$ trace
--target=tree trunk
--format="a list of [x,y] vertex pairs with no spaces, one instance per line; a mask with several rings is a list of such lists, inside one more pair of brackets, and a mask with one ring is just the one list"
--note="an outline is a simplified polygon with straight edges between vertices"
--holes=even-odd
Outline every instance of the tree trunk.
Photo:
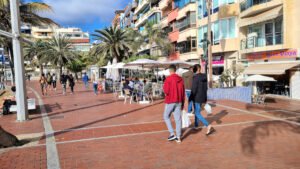
[[75,72],[75,78],[77,82],[78,80],[78,74],[79,73]]
[[63,69],[62,71],[63,67],[64,66],[60,66],[59,73],[60,77],[62,75]]
[[4,147],[5,149],[5,147],[18,146],[21,144],[19,140],[18,141],[17,137],[6,131],[0,126],[0,148]]
[[212,76],[212,46],[211,29],[211,8],[212,4],[211,0],[206,0],[206,4],[208,16],[208,26],[207,24],[208,29],[206,30],[208,30],[207,34],[208,44],[208,63],[209,65],[208,64],[209,73],[208,71],[209,75],[209,88],[212,88],[212,81],[213,83]]
[[40,74],[42,75],[44,72],[43,64],[40,64]]

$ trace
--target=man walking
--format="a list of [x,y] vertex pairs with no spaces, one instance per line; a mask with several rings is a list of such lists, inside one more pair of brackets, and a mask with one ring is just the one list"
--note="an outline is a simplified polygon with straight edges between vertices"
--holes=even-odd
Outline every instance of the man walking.
[[83,81],[86,89],[88,89],[89,86],[89,82],[88,84],[89,78],[88,76],[85,72],[82,78],[82,82]]
[[67,74],[66,76],[63,72],[60,79],[60,83],[62,84],[63,91],[63,95],[67,94],[66,93],[67,81],[68,79]]
[[192,101],[189,99],[191,94],[192,85],[194,73],[193,72],[193,66],[191,66],[187,72],[183,73],[182,77],[184,81],[185,91],[186,96],[188,100],[188,111],[186,111],[190,114],[192,113],[193,105],[193,101]]
[[195,116],[195,129],[197,129],[199,120],[207,127],[207,131],[206,135],[210,135],[211,134],[215,131],[214,129],[201,114],[201,106],[207,102],[207,78],[206,74],[202,74],[201,71],[201,66],[198,64],[196,64],[193,69],[193,70],[195,74],[193,78],[192,88],[191,92],[191,96],[190,99],[194,102],[195,108],[194,106]]
[[[174,65],[170,65],[169,69],[170,73],[170,76],[166,78],[165,82],[163,87],[165,95],[165,103],[164,120],[168,129],[170,133],[170,135],[167,140],[171,141],[176,140],[177,142],[181,142],[181,110],[182,110],[184,106],[185,96],[184,92],[185,92],[183,81],[181,77],[176,74],[175,75],[176,70],[176,66]],[[174,113],[174,117],[176,125],[176,137],[171,123],[171,122],[170,118],[173,111]]]

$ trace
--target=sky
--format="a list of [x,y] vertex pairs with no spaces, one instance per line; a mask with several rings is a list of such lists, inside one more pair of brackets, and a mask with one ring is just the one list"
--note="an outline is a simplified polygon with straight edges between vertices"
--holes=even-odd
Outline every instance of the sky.
[[115,10],[122,9],[132,0],[25,0],[25,2],[43,2],[51,6],[54,12],[41,13],[41,15],[50,18],[59,24],[64,27],[78,27],[87,32],[91,34],[93,33],[95,29],[101,29],[110,26],[113,18]]

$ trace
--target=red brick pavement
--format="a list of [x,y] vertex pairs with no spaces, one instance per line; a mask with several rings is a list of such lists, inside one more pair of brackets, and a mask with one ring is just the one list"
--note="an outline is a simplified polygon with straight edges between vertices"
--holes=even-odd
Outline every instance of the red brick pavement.
[[[213,109],[213,115],[206,118],[216,127],[217,131],[213,136],[205,137],[205,129],[196,131],[188,129],[184,132],[182,144],[166,141],[168,133],[162,119],[163,103],[160,99],[151,105],[126,104],[113,98],[110,94],[93,95],[92,91],[85,91],[82,85],[77,84],[74,95],[68,94],[62,97],[60,88],[56,93],[52,90],[43,100],[53,127],[58,150],[61,168],[194,168],[250,168],[268,168],[273,169],[300,168],[300,130],[299,125],[290,124],[284,121],[279,121],[271,118],[293,118],[288,120],[297,121],[299,116],[298,101],[273,100],[265,106],[247,104],[225,100],[218,101]],[[39,142],[40,146],[34,147],[25,144],[25,147],[0,150],[0,168],[38,168],[46,168],[46,160],[45,141],[43,137]],[[9,128],[12,133],[17,134],[43,132],[41,114],[30,115],[31,120],[24,123],[13,123],[15,115],[0,118],[1,125],[5,128]],[[31,82],[30,86],[39,91],[38,85]],[[29,160],[25,160],[28,154],[30,156]],[[32,164],[27,165],[28,161]]]

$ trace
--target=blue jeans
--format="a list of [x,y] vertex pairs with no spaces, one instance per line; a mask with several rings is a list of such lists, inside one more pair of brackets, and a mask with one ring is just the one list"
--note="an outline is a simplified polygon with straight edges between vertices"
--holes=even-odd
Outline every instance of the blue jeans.
[[97,94],[98,94],[98,84],[93,83],[95,84],[93,84],[94,93]]
[[189,101],[190,96],[191,94],[191,90],[185,90],[185,93],[188,100],[188,113],[191,113],[193,108],[193,101]]
[[174,133],[174,132],[170,118],[171,118],[171,114],[174,113],[174,117],[176,126],[176,135],[179,139],[181,135],[181,125],[182,127],[181,120],[181,103],[170,103],[165,105],[165,109],[163,117],[168,129],[170,133],[170,136],[175,134]]
[[88,81],[84,81],[85,88],[88,89],[89,85]]
[[201,105],[200,103],[196,103],[194,104],[195,108],[194,106],[195,114],[195,127],[198,127],[199,124],[198,123],[199,119],[204,125],[204,126],[208,126],[209,124],[205,118],[201,115]]

